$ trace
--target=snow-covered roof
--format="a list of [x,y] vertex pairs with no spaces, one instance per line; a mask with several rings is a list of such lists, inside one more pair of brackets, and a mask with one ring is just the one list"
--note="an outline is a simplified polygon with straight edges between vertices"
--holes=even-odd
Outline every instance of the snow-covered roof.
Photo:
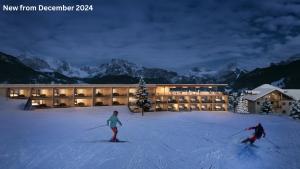
[[254,94],[249,94],[245,95],[245,99],[249,100],[254,101],[274,91],[278,91],[284,94],[284,90],[281,89],[277,87],[267,84],[264,84],[252,90],[252,93]]
[[284,92],[285,94],[290,96],[291,97],[296,100],[300,100],[300,89],[285,89]]

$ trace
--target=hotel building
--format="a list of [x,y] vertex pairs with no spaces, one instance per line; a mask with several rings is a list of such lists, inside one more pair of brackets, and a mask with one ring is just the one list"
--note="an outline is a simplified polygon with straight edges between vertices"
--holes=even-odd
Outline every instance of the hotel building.
[[248,112],[251,113],[260,113],[264,102],[268,100],[272,103],[272,108],[271,112],[276,113],[280,113],[287,114],[290,112],[291,106],[293,102],[300,99],[300,90],[298,89],[282,89],[275,86],[273,86],[269,84],[264,84],[252,90],[247,91],[247,93],[244,98],[248,101]]
[[[135,94],[138,88],[138,84],[0,84],[0,95],[13,99],[28,99],[26,106],[32,108],[56,108],[79,107],[102,106],[127,105],[131,111],[138,112],[139,110],[136,105],[136,101]],[[224,91],[226,84],[148,84],[147,87],[152,106],[151,107],[150,111],[227,111],[228,105],[228,98]]]

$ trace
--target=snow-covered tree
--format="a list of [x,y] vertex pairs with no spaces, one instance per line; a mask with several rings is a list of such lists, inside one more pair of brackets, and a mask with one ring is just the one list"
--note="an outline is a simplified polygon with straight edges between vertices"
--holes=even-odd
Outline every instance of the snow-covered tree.
[[236,112],[241,113],[249,113],[248,110],[248,102],[245,98],[243,93],[241,93],[237,100]]
[[290,109],[290,116],[292,116],[294,118],[300,119],[300,100],[296,101],[294,101],[291,106]]
[[234,92],[234,93],[229,94],[228,101],[229,99],[229,109],[234,112],[236,112],[236,108],[238,104],[238,100],[239,96],[238,98],[238,93]]
[[267,113],[265,114],[271,113],[272,109],[272,105],[269,99],[265,99],[265,100],[262,104],[260,113],[261,112],[262,113]]
[[151,102],[149,98],[148,99],[148,94],[146,84],[143,78],[141,77],[139,81],[139,86],[136,93],[137,103],[137,105],[140,109],[141,107],[142,112],[142,116],[144,115],[144,111],[146,111],[150,109],[151,107]]

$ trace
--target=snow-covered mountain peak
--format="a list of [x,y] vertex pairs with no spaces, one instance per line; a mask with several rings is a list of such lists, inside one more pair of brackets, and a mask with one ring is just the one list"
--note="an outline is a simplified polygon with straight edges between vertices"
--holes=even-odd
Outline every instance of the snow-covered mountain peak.
[[126,61],[128,60],[120,59],[112,59],[110,62],[100,65],[98,72],[98,76],[111,75],[128,75],[134,77],[140,76],[141,75],[143,71],[143,67],[133,63]]
[[44,72],[57,72],[69,77],[86,77],[90,75],[87,72],[83,71],[78,68],[71,65],[67,62],[66,61],[52,58],[47,58],[31,57],[22,55],[18,57],[20,61],[29,67],[37,71]]

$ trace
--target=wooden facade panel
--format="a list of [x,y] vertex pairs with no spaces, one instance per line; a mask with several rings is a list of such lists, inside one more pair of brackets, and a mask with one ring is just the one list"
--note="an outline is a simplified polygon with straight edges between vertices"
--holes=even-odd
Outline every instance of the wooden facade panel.
[[[58,85],[27,85],[19,85],[17,88],[16,85],[9,85],[1,88],[4,96],[13,89],[12,96],[22,95],[26,98],[32,97],[34,104],[41,104],[50,107],[70,107],[77,106],[81,107],[90,106],[100,106],[123,105],[127,105],[134,110],[138,109],[135,104],[136,102],[135,93],[138,87],[137,85]],[[218,86],[217,84],[203,85],[175,84],[177,85],[159,85],[149,84],[148,89],[149,97],[152,102],[152,107],[149,111],[227,111],[228,96],[222,92],[216,90]],[[223,87],[224,85],[219,85]]]

